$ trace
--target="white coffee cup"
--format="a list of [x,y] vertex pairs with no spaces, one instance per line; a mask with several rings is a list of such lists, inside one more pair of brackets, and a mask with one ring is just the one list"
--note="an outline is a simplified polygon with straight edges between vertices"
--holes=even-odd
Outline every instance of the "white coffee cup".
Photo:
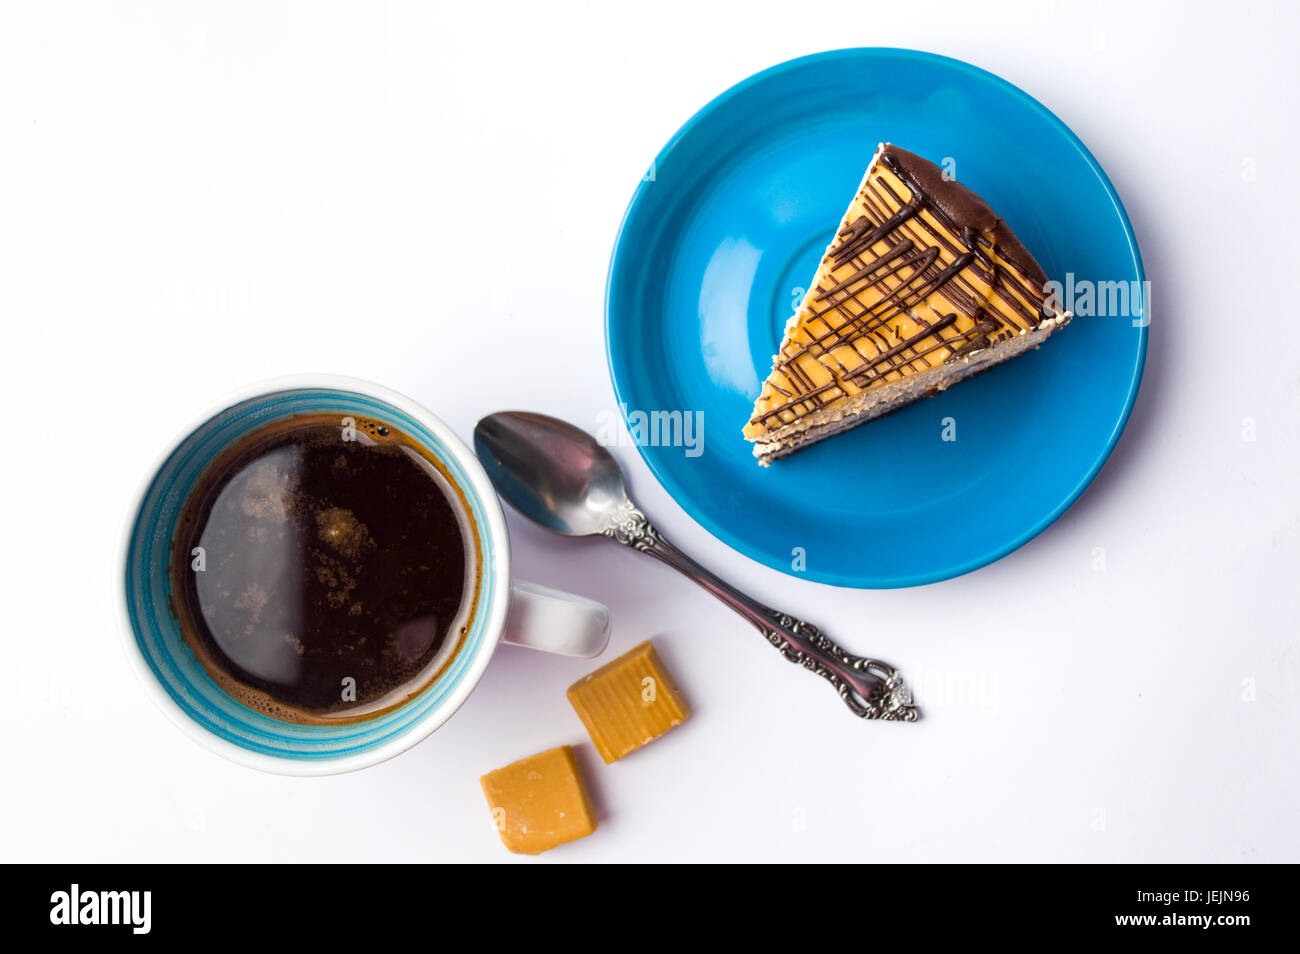
[[[130,510],[118,583],[124,643],[129,660],[149,695],[184,732],[210,749],[241,764],[285,775],[321,775],[357,770],[393,757],[428,736],[452,715],[475,688],[499,643],[505,642],[553,653],[587,657],[599,654],[609,641],[609,610],[591,600],[511,578],[509,537],[499,500],[476,457],[445,423],[415,401],[387,388],[365,381],[333,375],[295,375],[251,385],[225,398],[186,427],[154,467]],[[337,725],[306,725],[278,720],[241,704],[217,685],[186,645],[170,607],[169,552],[178,516],[197,478],[219,453],[248,432],[273,421],[310,412],[384,420],[417,441],[442,464],[467,501],[482,560],[481,583],[469,630],[448,662],[430,684],[402,705],[361,721]]]

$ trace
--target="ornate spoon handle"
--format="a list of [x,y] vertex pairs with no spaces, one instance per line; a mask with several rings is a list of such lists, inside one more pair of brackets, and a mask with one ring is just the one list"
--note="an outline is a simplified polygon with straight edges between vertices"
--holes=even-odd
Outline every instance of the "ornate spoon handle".
[[657,558],[695,581],[751,622],[786,659],[814,672],[829,681],[852,712],[862,718],[915,722],[920,716],[900,673],[883,662],[849,654],[810,624],[763,605],[725,582],[684,554],[652,526],[643,512],[628,500],[618,508],[602,533],[621,543]]

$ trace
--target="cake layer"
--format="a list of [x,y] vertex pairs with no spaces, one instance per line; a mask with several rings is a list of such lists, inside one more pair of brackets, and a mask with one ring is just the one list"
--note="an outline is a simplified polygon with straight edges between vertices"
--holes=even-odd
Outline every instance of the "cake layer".
[[762,466],[786,456],[806,446],[897,410],[918,399],[931,396],[1038,345],[1068,320],[1067,315],[1044,321],[1033,331],[992,348],[969,354],[957,362],[946,363],[883,387],[865,391],[841,404],[826,408],[769,433],[767,439],[755,443],[753,451]]

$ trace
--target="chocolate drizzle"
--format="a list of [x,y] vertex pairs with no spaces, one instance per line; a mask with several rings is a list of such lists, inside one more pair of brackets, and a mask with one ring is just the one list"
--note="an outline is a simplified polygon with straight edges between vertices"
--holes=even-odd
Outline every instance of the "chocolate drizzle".
[[[909,191],[906,199],[894,189],[889,178],[872,172],[853,203],[859,214],[842,228],[826,257],[834,283],[816,288],[805,303],[799,324],[811,340],[786,342],[767,386],[786,399],[753,416],[751,424],[774,426],[801,418],[843,396],[846,382],[863,391],[892,374],[906,375],[962,358],[998,342],[1031,331],[1051,315],[1045,304],[1046,275],[1011,231],[979,196],[944,175],[934,164],[888,144],[879,153],[878,163]],[[808,354],[830,373],[831,380],[818,385],[800,359]],[[920,324],[920,330],[904,330],[903,323]]]

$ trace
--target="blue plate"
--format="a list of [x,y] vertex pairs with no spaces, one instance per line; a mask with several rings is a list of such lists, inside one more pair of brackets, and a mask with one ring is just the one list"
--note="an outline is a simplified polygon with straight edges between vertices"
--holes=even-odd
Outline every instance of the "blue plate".
[[[898,587],[942,580],[983,566],[1025,543],[1062,514],[1098,472],[1122,431],[1137,393],[1146,350],[1145,288],[1140,253],[1123,206],[1101,167],[1065,125],[1028,95],[994,75],[957,60],[908,50],[860,49],[824,53],[779,64],[736,85],[703,108],[665,146],[633,197],[613,251],[606,298],[607,351],[615,392],[648,466],[682,507],[721,540],[770,567],[818,581],[854,587]],[[760,469],[741,433],[788,318],[812,275],[877,145],[887,140],[945,166],[1003,216],[1051,277],[1066,284],[1066,306],[1075,305],[1076,319],[1039,349],[942,393]],[[702,422],[703,442],[673,426],[672,410]]]

